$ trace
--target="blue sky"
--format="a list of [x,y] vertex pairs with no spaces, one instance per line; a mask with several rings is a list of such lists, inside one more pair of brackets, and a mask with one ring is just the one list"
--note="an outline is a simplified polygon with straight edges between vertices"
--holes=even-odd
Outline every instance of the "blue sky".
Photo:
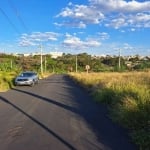
[[74,1],[66,0],[57,0],[53,1],[49,0],[2,0],[0,3],[0,52],[11,53],[34,53],[40,51],[39,45],[42,44],[44,53],[56,51],[73,54],[86,52],[87,53],[97,55],[118,55],[119,48],[121,51],[121,55],[150,55],[150,0],[72,0]]

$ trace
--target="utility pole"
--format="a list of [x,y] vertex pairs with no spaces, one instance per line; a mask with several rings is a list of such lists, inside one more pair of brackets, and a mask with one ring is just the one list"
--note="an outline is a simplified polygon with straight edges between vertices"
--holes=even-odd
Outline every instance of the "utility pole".
[[78,65],[77,54],[76,55],[76,74],[78,70]]
[[42,45],[40,45],[40,50],[41,62],[41,75],[43,75],[43,62],[42,64],[43,60],[42,54],[43,56],[42,49]]
[[120,59],[121,55],[121,49],[119,49],[119,58],[118,63],[119,71],[121,66],[120,63],[121,65],[121,57]]
[[12,70],[13,63],[12,62],[12,58],[10,61],[10,67]]
[[46,54],[45,57],[45,73],[47,70],[47,65]]

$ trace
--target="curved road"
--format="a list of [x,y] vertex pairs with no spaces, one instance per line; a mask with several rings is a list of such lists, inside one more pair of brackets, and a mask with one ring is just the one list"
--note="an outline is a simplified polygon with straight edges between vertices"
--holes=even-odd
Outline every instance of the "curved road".
[[77,85],[66,75],[54,75],[45,79],[41,80],[39,84],[33,87],[23,86],[17,87],[8,91],[4,93],[0,93],[0,150],[136,150],[135,146],[130,142],[128,137],[124,130],[123,130],[117,125],[111,122],[107,115],[107,111],[104,107],[93,102],[91,98],[86,91]]

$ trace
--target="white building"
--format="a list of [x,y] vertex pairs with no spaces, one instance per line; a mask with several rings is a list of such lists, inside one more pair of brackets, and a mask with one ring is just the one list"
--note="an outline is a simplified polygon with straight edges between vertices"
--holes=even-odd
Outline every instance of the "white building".
[[53,58],[57,58],[62,56],[63,54],[63,52],[50,52],[51,57]]

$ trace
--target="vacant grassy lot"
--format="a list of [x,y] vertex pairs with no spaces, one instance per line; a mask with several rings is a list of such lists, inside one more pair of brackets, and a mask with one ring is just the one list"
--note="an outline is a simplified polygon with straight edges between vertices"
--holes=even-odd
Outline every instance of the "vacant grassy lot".
[[96,101],[105,103],[105,104],[109,105],[111,118],[115,121],[119,123],[124,127],[128,129],[133,140],[139,147],[140,150],[150,150],[150,72],[129,72],[125,73],[88,73],[90,74],[82,73],[72,73],[71,76],[85,87],[91,90],[96,100]]

